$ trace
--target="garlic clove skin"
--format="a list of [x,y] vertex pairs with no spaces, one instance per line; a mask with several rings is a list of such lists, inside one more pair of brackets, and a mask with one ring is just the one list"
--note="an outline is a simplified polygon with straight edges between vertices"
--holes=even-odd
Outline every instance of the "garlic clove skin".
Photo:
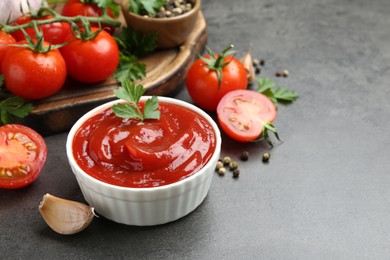
[[77,233],[83,230],[90,224],[93,219],[95,215],[94,208],[78,202],[73,201],[60,198],[47,193],[43,197],[42,201],[41,201],[39,206],[39,210],[43,218],[48,225],[56,232],[60,234],[68,235]]
[[247,74],[248,82],[252,82],[255,78],[255,71],[253,66],[253,62],[251,54],[251,49],[249,49],[246,53],[240,60],[240,61],[243,65],[247,72]]

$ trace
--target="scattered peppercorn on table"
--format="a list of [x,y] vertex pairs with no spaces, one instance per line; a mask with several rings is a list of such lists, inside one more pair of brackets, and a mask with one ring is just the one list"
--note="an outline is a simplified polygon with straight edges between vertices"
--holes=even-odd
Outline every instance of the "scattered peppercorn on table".
[[[158,226],[142,227],[118,224],[101,216],[95,217],[87,228],[75,235],[60,235],[48,227],[38,211],[38,206],[44,195],[48,193],[61,198],[86,203],[65,154],[65,145],[68,131],[44,137],[48,150],[47,162],[37,180],[25,188],[13,190],[0,189],[0,250],[2,259],[228,259],[388,259],[390,234],[390,183],[389,172],[390,138],[387,133],[390,128],[388,96],[390,49],[389,41],[390,7],[388,0],[363,1],[349,1],[313,0],[289,1],[285,0],[263,1],[203,0],[202,11],[208,26],[208,46],[216,51],[222,50],[229,44],[234,44],[240,58],[250,47],[252,56],[256,61],[256,76],[270,78],[279,86],[289,87],[299,93],[299,98],[291,105],[278,103],[278,116],[273,123],[278,130],[280,142],[272,135],[273,148],[266,142],[239,143],[222,133],[221,161],[217,165],[207,197],[194,211],[179,220]],[[179,86],[175,98],[193,103],[184,84]],[[211,117],[217,121],[216,113],[210,112]],[[254,83],[248,88],[256,89]]]

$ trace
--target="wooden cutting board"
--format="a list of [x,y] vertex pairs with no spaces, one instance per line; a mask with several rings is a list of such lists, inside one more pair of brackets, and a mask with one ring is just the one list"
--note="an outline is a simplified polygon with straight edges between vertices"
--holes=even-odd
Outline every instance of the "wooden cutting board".
[[[93,108],[101,104],[114,99],[113,90],[118,87],[118,82],[112,78],[101,83],[94,85],[88,85],[73,81],[69,79],[62,90],[53,96],[35,103],[33,112],[27,117],[16,122],[29,126],[37,131],[44,136],[69,130],[76,121],[84,114]],[[197,22],[193,31],[184,44],[176,48],[157,51],[140,60],[146,64],[146,78],[139,82],[146,88],[146,94],[151,95],[170,96],[177,92],[184,81],[188,70],[190,66],[205,46],[207,39],[207,25],[202,12],[200,12]]]

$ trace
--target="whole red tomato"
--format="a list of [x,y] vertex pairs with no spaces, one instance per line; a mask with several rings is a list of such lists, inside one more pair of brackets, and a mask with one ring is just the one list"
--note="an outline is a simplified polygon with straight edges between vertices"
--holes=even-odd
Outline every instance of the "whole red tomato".
[[[59,44],[64,43],[65,38],[71,33],[69,23],[65,22],[53,22],[55,23],[44,24],[37,27],[42,31],[45,41],[54,44]],[[46,16],[38,18],[33,18],[28,14],[20,17],[13,22],[12,25],[19,25],[26,24],[33,20],[46,20],[52,18],[52,16]],[[16,31],[11,34],[17,41],[21,41],[25,39],[25,37],[21,29]],[[36,36],[34,28],[31,27],[24,29],[31,38],[35,38]]]
[[[195,61],[189,69],[186,80],[187,89],[191,97],[196,104],[203,109],[211,111],[215,111],[220,100],[225,94],[233,90],[242,89],[246,89],[248,84],[247,77],[247,73],[243,65],[235,58],[229,55],[228,48],[220,54],[214,54],[209,50],[210,55],[207,55],[202,58]],[[218,74],[220,72],[220,79],[219,81]]]
[[[69,0],[64,6],[61,13],[62,15],[72,17],[80,15],[82,16],[95,17],[99,17],[103,15],[102,11],[97,4],[93,3],[87,3],[88,1],[85,3],[79,0]],[[111,34],[113,34],[115,29],[115,26],[103,24],[102,27],[104,29]],[[110,8],[106,9],[108,15],[113,18],[115,17],[114,14]],[[100,25],[92,23],[91,26],[96,27]]]
[[[44,98],[54,94],[63,86],[66,78],[66,64],[58,49],[52,49],[45,53],[37,53],[25,47],[11,47],[6,54],[3,60],[1,69],[4,77],[5,85],[10,92],[17,96],[30,100],[35,100]],[[50,43],[44,42],[44,46],[48,46]],[[19,43],[27,43],[26,41],[22,41]]]
[[[88,40],[77,39],[75,36],[71,35],[65,40],[70,43],[64,46],[60,50],[63,57],[66,63],[68,74],[69,76],[78,81],[86,83],[95,83],[106,80],[109,77],[115,72],[119,62],[119,51],[117,43],[111,35],[102,29],[94,39]],[[99,28],[92,28],[92,32],[96,32]]]
[[47,155],[47,147],[45,142],[41,135],[40,135],[32,129],[22,125],[12,124],[0,126],[0,188],[11,189],[21,188],[30,184],[38,177],[46,161]]
[[3,59],[5,55],[5,54],[9,48],[9,44],[13,44],[17,42],[16,41],[12,36],[13,35],[8,34],[1,30],[0,31],[0,75],[1,73],[1,66]]

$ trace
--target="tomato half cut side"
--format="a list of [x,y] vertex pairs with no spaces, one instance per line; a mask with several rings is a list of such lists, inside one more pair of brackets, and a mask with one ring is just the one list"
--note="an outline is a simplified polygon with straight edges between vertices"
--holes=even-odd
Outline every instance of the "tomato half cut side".
[[46,161],[47,153],[47,147],[44,140],[41,135],[40,135],[32,129],[23,125],[9,124],[0,127],[0,188],[11,189],[21,188],[30,184],[38,177]]
[[255,140],[261,135],[264,123],[271,123],[276,118],[277,110],[272,101],[264,95],[254,91],[248,90],[236,90],[228,93],[222,98],[218,105],[217,109],[218,121],[223,131],[230,137],[235,140],[242,142],[246,142]]

